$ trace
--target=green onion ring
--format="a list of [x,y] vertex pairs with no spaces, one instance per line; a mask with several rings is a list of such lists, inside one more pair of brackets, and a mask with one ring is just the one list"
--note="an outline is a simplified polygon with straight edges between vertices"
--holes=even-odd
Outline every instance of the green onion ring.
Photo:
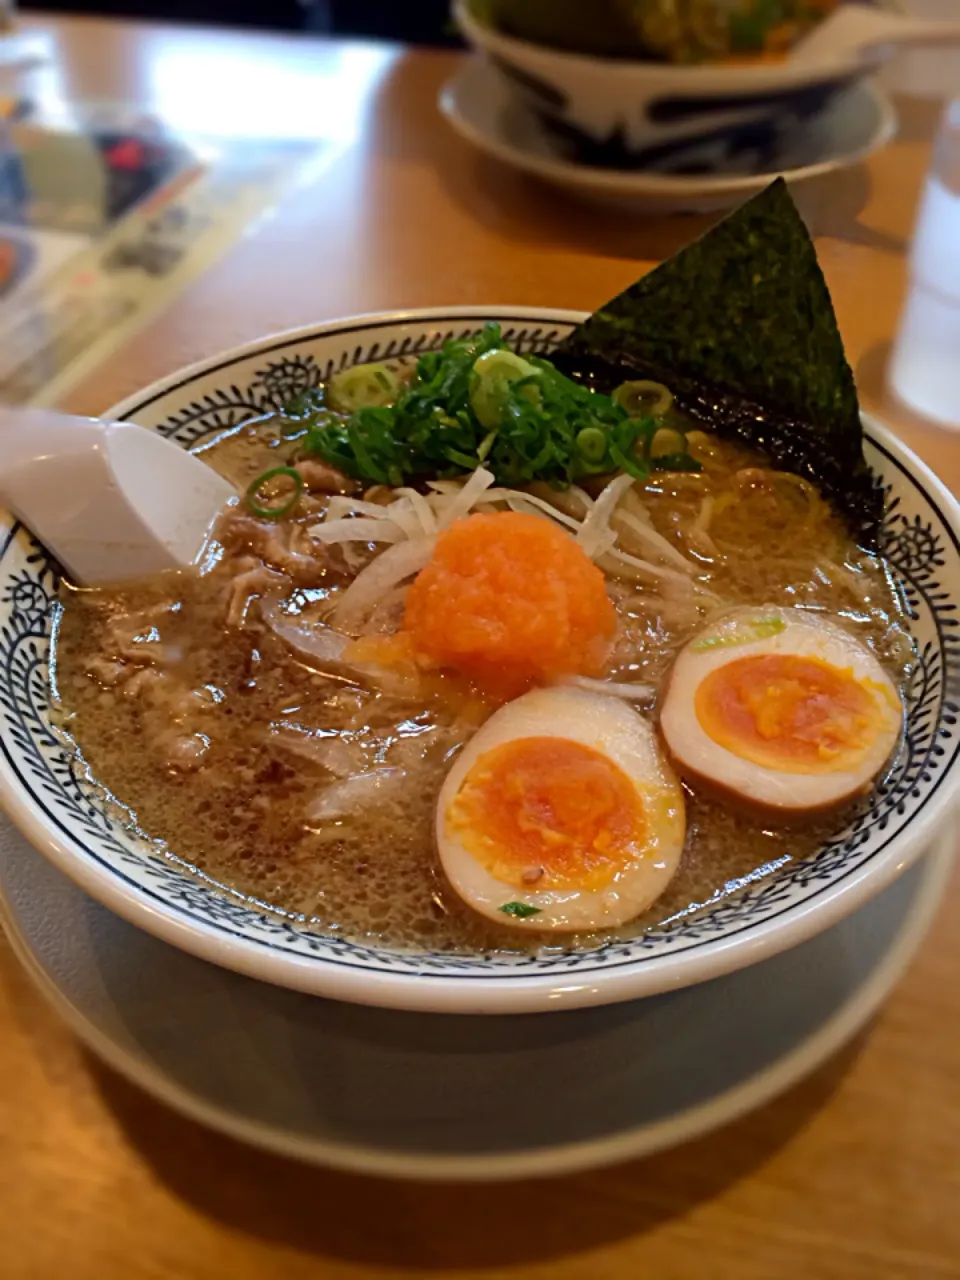
[[[622,383],[612,392],[612,398],[630,417],[662,417],[672,407],[674,398],[672,392],[664,384],[649,380],[635,380]],[[644,399],[652,400],[651,404],[637,404]]]
[[[245,501],[252,514],[264,519],[280,519],[291,511],[298,501],[304,488],[303,478],[297,470],[289,466],[279,466],[265,472],[251,482],[245,493]],[[286,476],[294,481],[294,490],[291,496],[279,507],[267,507],[257,502],[257,495],[265,484],[280,476]]]
[[576,437],[575,443],[580,454],[590,463],[601,463],[607,452],[607,437],[602,429],[594,426],[589,426],[580,430]]

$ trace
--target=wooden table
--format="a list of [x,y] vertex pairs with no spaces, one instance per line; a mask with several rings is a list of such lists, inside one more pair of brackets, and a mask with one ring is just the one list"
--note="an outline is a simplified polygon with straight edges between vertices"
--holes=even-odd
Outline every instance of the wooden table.
[[[955,879],[935,928],[910,972],[866,1035],[791,1093],[731,1127],[667,1155],[593,1174],[518,1186],[438,1188],[389,1184],[307,1169],[245,1149],[172,1115],[99,1066],[64,1032],[0,944],[0,1276],[5,1280],[82,1280],[450,1276],[569,1280],[727,1280],[927,1280],[960,1276],[960,882]],[[267,331],[358,311],[448,303],[504,302],[592,308],[693,236],[703,223],[694,217],[650,221],[583,208],[475,156],[450,133],[435,112],[436,91],[455,65],[453,56],[99,22],[60,20],[28,23],[55,43],[54,75],[67,95],[118,96],[154,107],[197,90],[188,80],[200,74],[228,106],[230,95],[283,94],[325,110],[345,149],[332,169],[181,297],[174,306],[71,397],[74,408],[93,412],[181,364]],[[937,110],[934,103],[904,100],[901,138],[876,160],[812,192],[805,202],[866,406],[881,410],[949,482],[960,489],[960,438],[922,427],[883,398],[883,364],[905,286],[905,254]]]

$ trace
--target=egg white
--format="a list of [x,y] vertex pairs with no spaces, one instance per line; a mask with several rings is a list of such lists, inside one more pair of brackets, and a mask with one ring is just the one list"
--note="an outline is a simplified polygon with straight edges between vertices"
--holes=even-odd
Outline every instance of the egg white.
[[[586,931],[617,926],[639,915],[661,895],[678,867],[685,837],[684,801],[679,781],[664,757],[652,726],[635,710],[616,697],[573,688],[555,687],[533,690],[498,710],[468,743],[448,775],[438,801],[436,831],[441,863],[451,885],[469,906],[500,924],[535,930]],[[495,747],[517,739],[548,736],[572,740],[600,752],[621,769],[633,783],[642,801],[648,839],[644,849],[601,890],[547,890],[521,889],[497,879],[471,855],[449,820],[447,814],[463,783],[478,758]],[[501,912],[505,903],[520,902],[536,908],[539,914],[522,919]]]
[[[894,684],[870,650],[841,627],[801,610],[787,607],[765,606],[735,609],[708,627],[683,648],[672,669],[660,713],[660,729],[672,759],[682,775],[707,781],[747,802],[788,815],[833,807],[868,789],[893,753],[899,739],[903,717],[902,704]],[[694,706],[698,688],[712,671],[751,655],[792,655],[815,658],[841,669],[849,668],[855,681],[866,682],[880,715],[878,732],[856,765],[849,769],[810,774],[776,770],[744,758],[714,741],[701,725]],[[784,624],[778,634],[750,640],[752,622],[777,619]],[[696,644],[719,639],[731,642],[698,650]]]

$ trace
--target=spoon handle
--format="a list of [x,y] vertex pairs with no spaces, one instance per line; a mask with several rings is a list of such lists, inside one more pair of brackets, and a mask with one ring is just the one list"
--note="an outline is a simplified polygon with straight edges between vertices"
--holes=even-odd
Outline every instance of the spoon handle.
[[29,486],[34,473],[27,474],[40,460],[62,457],[64,490],[68,492],[71,461],[75,455],[95,452],[101,444],[105,425],[97,420],[70,416],[49,410],[0,405],[0,503],[9,507],[22,518],[18,500],[25,485]]
[[[863,35],[861,47],[870,48],[885,44],[892,44],[917,46],[960,42],[960,20],[934,20],[919,18],[908,18],[892,14],[877,14],[876,28]],[[882,22],[878,20],[882,17],[888,21]]]

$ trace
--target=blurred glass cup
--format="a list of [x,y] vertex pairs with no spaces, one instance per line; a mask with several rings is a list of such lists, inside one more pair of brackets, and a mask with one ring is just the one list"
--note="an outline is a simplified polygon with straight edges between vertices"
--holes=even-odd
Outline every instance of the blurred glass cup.
[[942,120],[914,234],[910,263],[910,286],[890,364],[889,381],[894,394],[911,409],[934,422],[960,429],[960,99],[947,106]]

